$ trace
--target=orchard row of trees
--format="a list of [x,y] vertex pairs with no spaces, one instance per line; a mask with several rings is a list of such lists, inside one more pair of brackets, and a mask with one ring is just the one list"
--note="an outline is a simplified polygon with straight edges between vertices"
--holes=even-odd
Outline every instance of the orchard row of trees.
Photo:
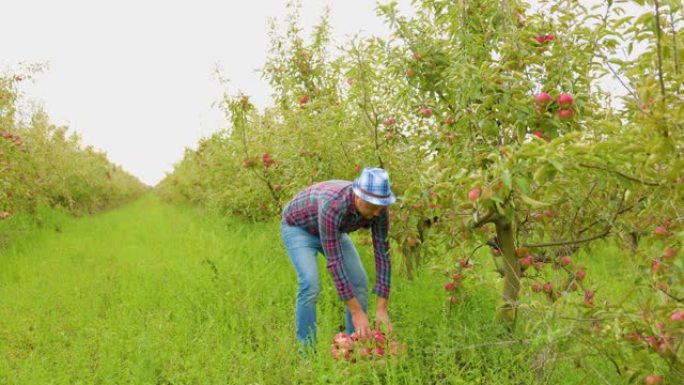
[[39,206],[60,207],[75,215],[91,213],[117,205],[139,196],[147,188],[136,178],[110,162],[104,153],[99,152],[90,147],[83,147],[77,134],[67,135],[67,127],[58,127],[51,123],[47,115],[41,110],[34,111],[29,121],[25,122],[17,117],[18,85],[32,73],[0,76],[0,184],[2,188],[0,196],[0,221],[11,221],[16,214],[34,215]]
[[[501,321],[510,325],[521,315],[521,287],[538,292],[539,321],[558,313],[579,321],[564,334],[569,339],[581,336],[592,342],[581,349],[606,356],[626,378],[656,381],[684,378],[684,264],[681,246],[684,239],[684,128],[681,1],[612,1],[588,8],[573,1],[542,2],[543,12],[532,13],[525,1],[463,1],[423,0],[414,2],[414,15],[402,17],[394,4],[378,6],[378,13],[392,29],[391,38],[355,38],[331,56],[329,26],[325,17],[308,40],[302,37],[296,11],[290,16],[284,36],[272,25],[270,54],[263,72],[272,85],[274,105],[259,112],[245,95],[227,96],[224,105],[231,127],[200,142],[197,150],[187,150],[184,158],[157,188],[168,201],[187,201],[229,214],[258,220],[276,217],[288,199],[305,186],[324,179],[353,179],[364,165],[388,168],[400,200],[392,208],[391,236],[406,276],[413,277],[416,267],[428,261],[448,266],[452,277],[445,287],[454,305],[462,299],[464,276],[478,276],[473,245],[488,245],[503,281]],[[573,255],[602,240],[617,243],[625,252],[625,263],[643,267],[644,277],[635,277],[635,291],[618,304],[601,300],[586,268],[573,263]],[[624,96],[614,97],[600,87],[606,80],[623,85]],[[625,15],[624,6],[641,5],[644,13],[636,17]]]

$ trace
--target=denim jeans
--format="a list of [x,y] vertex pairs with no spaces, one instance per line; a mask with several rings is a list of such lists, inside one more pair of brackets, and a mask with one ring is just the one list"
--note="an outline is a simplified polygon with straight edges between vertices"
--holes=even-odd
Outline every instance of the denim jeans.
[[[327,258],[322,249],[320,238],[309,233],[300,227],[290,226],[284,222],[281,225],[282,239],[288,254],[297,274],[298,280],[298,289],[296,301],[295,314],[296,337],[299,342],[306,346],[315,347],[316,339],[316,302],[321,289],[317,261],[317,254],[320,253]],[[355,296],[365,312],[367,312],[368,292],[368,278],[358,253],[350,238],[347,234],[342,234],[341,239],[343,268],[355,291]],[[347,307],[345,318],[346,330],[350,335],[354,330],[350,312]]]

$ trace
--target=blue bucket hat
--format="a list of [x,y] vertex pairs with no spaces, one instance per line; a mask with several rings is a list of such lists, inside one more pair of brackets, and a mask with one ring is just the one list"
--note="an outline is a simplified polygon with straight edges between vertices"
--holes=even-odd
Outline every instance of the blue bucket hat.
[[353,191],[356,196],[363,200],[376,205],[383,206],[387,206],[395,202],[396,197],[390,188],[389,175],[383,168],[364,168],[360,176],[353,181]]

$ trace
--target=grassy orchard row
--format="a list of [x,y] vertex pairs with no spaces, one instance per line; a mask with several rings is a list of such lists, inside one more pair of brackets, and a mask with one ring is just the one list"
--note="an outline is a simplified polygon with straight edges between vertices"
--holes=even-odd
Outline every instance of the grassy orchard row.
[[[417,1],[415,16],[403,17],[392,4],[377,9],[394,31],[389,41],[376,38],[352,40],[336,60],[329,59],[325,48],[329,32],[325,21],[315,29],[309,45],[300,37],[295,14],[284,38],[273,32],[273,48],[263,72],[273,87],[275,105],[259,113],[242,94],[224,101],[231,128],[201,142],[159,187],[164,197],[205,205],[225,213],[260,219],[276,217],[282,205],[300,189],[313,182],[332,178],[353,179],[362,165],[383,166],[389,170],[400,200],[392,209],[391,237],[400,262],[396,264],[409,278],[422,266],[437,266],[465,278],[451,283],[460,296],[447,295],[446,301],[458,302],[486,273],[473,255],[476,247],[487,245],[501,255],[495,259],[503,301],[500,313],[503,322],[523,325],[559,315],[579,321],[558,334],[592,341],[580,354],[606,356],[615,363],[621,377],[642,379],[650,373],[674,379],[684,375],[681,348],[666,356],[624,339],[631,333],[668,339],[680,326],[670,318],[683,308],[684,286],[681,246],[684,241],[682,131],[681,81],[676,45],[664,35],[647,33],[654,19],[663,20],[659,28],[673,31],[682,16],[680,8],[666,5],[626,24],[619,7],[608,4],[591,10],[564,3],[547,4],[543,14],[527,13],[524,1],[441,3]],[[644,271],[624,279],[634,280],[634,290],[610,302],[589,268],[572,263],[575,254],[588,251],[605,240],[623,248],[625,263]],[[611,68],[630,89],[619,111],[609,106],[610,97],[597,86],[603,77],[612,75]],[[648,42],[646,52],[623,62],[610,58],[636,41]],[[539,312],[531,314],[521,309],[521,290],[539,288],[547,295],[524,297]],[[655,233],[662,225],[669,229],[666,238]],[[673,250],[675,257],[662,260],[665,250]],[[658,328],[659,322],[670,326],[666,333]],[[663,267],[652,272],[653,259]],[[588,329],[585,320],[596,320]]]
[[[91,147],[83,148],[77,135],[67,136],[67,127],[58,127],[50,123],[46,114],[41,111],[35,111],[28,122],[18,121],[16,117],[17,88],[18,83],[25,80],[25,76],[16,75],[0,78],[0,185],[2,189],[0,196],[0,220],[11,222],[12,216],[25,214],[30,216],[35,214],[38,206],[61,207],[76,215],[93,212],[121,204],[140,195],[146,188],[140,181],[117,166],[110,163],[104,154],[96,151]],[[1,232],[10,231],[8,226]]]
[[[398,345],[391,335],[375,334],[372,340],[351,343],[335,336],[343,323],[344,308],[331,285],[323,285],[318,309],[319,353],[303,362],[296,351],[292,309],[297,277],[279,241],[278,223],[249,223],[238,218],[215,215],[183,205],[162,205],[154,194],[147,194],[141,199],[108,212],[75,220],[65,215],[56,218],[63,231],[56,233],[47,227],[13,243],[0,260],[0,384],[172,384],[321,384],[461,384],[486,383],[506,385],[535,383],[535,355],[558,334],[547,332],[545,325],[567,322],[559,319],[543,321],[538,334],[521,329],[514,338],[500,341],[503,328],[492,324],[497,294],[484,286],[471,290],[468,299],[451,308],[440,300],[441,276],[426,274],[410,282],[396,273],[393,277],[391,308],[396,338],[406,345]],[[565,346],[560,359],[545,365],[552,368],[537,382],[548,384],[579,384],[585,376],[571,359],[575,354]],[[608,361],[593,355],[591,365],[612,384],[622,383]],[[610,277],[616,264],[591,261],[597,277]],[[373,260],[371,247],[359,246],[360,255],[372,281]],[[466,286],[474,282],[468,276]]]

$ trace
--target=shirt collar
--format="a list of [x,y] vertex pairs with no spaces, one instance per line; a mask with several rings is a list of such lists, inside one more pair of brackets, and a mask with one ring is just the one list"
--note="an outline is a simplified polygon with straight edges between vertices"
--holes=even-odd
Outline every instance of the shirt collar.
[[360,216],[360,214],[357,210],[354,197],[355,197],[355,195],[353,191],[353,189],[350,184],[350,186],[347,197],[348,197],[349,202],[348,207],[348,212],[355,215]]

